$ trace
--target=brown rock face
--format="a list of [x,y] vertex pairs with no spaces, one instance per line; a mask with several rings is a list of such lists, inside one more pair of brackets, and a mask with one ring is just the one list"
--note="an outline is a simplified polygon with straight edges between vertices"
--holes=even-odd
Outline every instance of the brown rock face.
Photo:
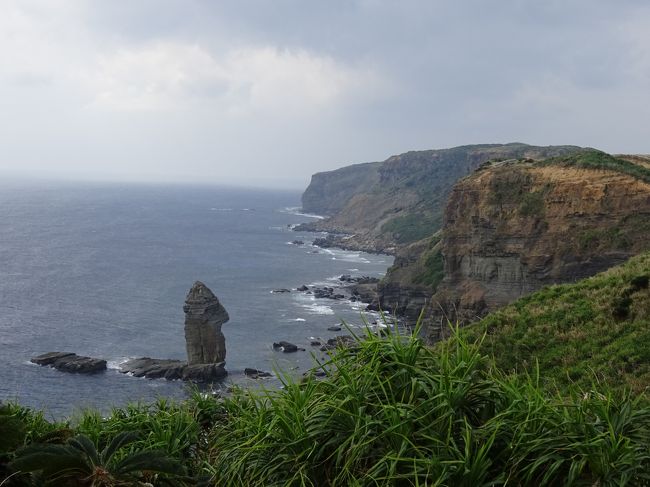
[[221,330],[221,325],[229,320],[228,314],[217,298],[207,286],[201,282],[197,281],[190,290],[186,298],[183,309],[185,313],[185,331],[186,347],[189,365],[225,362],[226,353],[225,338]]
[[[493,164],[460,181],[452,190],[445,213],[441,250],[444,261],[444,278],[432,300],[452,320],[471,321],[524,295],[550,284],[570,282],[590,276],[609,268],[650,247],[650,184],[638,177],[611,170],[513,162]],[[428,333],[432,340],[444,333],[444,327],[431,325]]]

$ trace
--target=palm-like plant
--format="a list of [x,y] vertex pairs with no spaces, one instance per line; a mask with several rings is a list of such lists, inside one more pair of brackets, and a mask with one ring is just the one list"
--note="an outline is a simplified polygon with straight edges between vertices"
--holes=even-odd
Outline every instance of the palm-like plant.
[[137,440],[139,435],[133,432],[121,432],[115,436],[103,450],[99,451],[94,442],[84,435],[78,435],[62,445],[52,444],[33,444],[18,451],[15,459],[11,465],[14,470],[24,472],[31,472],[38,476],[48,485],[74,485],[98,487],[110,487],[124,485],[133,485],[136,481],[144,479],[145,474],[161,473],[176,476],[180,474],[181,467],[177,462],[169,458],[166,453],[157,450],[125,451],[125,448]]

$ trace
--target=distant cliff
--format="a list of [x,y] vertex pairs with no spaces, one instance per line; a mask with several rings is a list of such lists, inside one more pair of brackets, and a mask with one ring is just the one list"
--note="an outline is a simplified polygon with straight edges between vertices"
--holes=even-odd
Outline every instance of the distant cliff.
[[[438,243],[429,258],[439,263],[441,271],[434,283],[437,291],[431,300],[433,314],[463,321],[470,321],[546,285],[575,281],[595,274],[620,263],[650,247],[650,169],[633,157],[613,157],[602,152],[590,150],[537,162],[517,160],[487,163],[470,176],[460,181],[451,192],[444,215],[444,227]],[[428,331],[434,340],[445,330],[434,323]]]
[[310,184],[302,196],[302,208],[305,212],[323,215],[332,215],[341,210],[355,194],[368,191],[378,182],[378,169],[381,163],[376,162],[351,165],[332,171],[317,173],[312,176]]
[[503,145],[497,144],[471,145],[439,150],[413,151],[391,157],[382,162],[353,165],[333,171],[315,174],[303,196],[303,210],[330,215],[328,219],[304,225],[302,229],[331,231],[354,235],[341,243],[348,247],[393,253],[409,244],[430,236],[441,228],[443,209],[452,186],[460,178],[469,174],[482,163],[492,159],[526,158],[539,159],[565,154],[580,149],[572,146],[560,146],[540,147],[517,143]]

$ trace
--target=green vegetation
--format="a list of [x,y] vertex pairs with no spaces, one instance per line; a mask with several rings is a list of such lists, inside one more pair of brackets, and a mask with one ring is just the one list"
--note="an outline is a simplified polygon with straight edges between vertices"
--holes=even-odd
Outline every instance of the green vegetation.
[[417,241],[427,237],[434,233],[439,227],[439,222],[435,221],[431,218],[422,214],[410,214],[397,217],[390,220],[383,225],[381,229],[382,233],[391,233],[394,239],[397,243],[404,244]]
[[[598,390],[569,387],[561,396],[543,387],[538,368],[529,375],[505,375],[483,351],[486,345],[457,336],[432,348],[425,347],[419,337],[388,333],[381,337],[369,333],[349,348],[340,348],[330,360],[317,366],[327,374],[322,380],[310,375],[299,382],[283,377],[283,390],[257,392],[236,390],[230,398],[215,398],[197,393],[182,405],[161,401],[151,406],[133,406],[114,410],[106,419],[88,410],[73,424],[26,423],[19,418],[36,416],[31,412],[13,405],[7,417],[19,420],[1,423],[5,429],[13,427],[22,435],[24,444],[8,453],[9,464],[4,464],[5,485],[141,485],[142,481],[158,485],[310,486],[362,486],[613,485],[643,485],[650,477],[650,456],[646,453],[650,438],[650,409],[643,399],[599,385]],[[638,279],[628,283],[636,290],[647,286],[647,280]],[[58,430],[70,432],[62,435],[51,435]]]
[[490,189],[490,203],[496,205],[521,205],[525,197],[530,194],[529,189],[533,182],[533,176],[524,168],[518,167],[514,165],[499,167],[499,176],[492,179]]
[[578,237],[578,241],[580,246],[580,250],[592,252],[602,249],[626,249],[630,247],[632,243],[627,237],[621,228],[596,228],[584,230]]
[[547,159],[540,163],[546,165],[559,165],[568,167],[572,166],[589,169],[596,169],[609,170],[623,173],[641,180],[650,184],[650,169],[641,165],[636,164],[622,159],[616,158],[606,153],[592,149],[578,152],[572,154],[564,155]]
[[526,217],[543,218],[545,213],[545,197],[548,191],[548,188],[537,191],[532,191],[523,195],[521,203],[519,207],[519,215]]
[[431,240],[429,247],[420,258],[421,263],[421,272],[415,276],[413,282],[417,284],[421,284],[429,286],[433,290],[433,293],[444,277],[444,262],[439,243],[440,239],[440,234],[436,234]]
[[498,366],[506,370],[512,369],[519,373],[525,373],[538,365],[548,384],[564,388],[572,384],[588,387],[595,381],[621,388],[628,388],[642,393],[650,384],[650,294],[647,286],[650,273],[650,253],[645,253],[632,259],[625,264],[575,284],[552,286],[521,299],[509,306],[488,316],[479,323],[469,327],[462,333],[471,339],[486,335],[481,347],[483,352],[493,355]]
[[35,472],[40,482],[55,485],[75,484],[81,479],[88,486],[134,485],[146,471],[148,475],[161,473],[175,475],[180,472],[180,465],[160,451],[149,450],[129,451],[128,447],[137,440],[138,434],[128,431],[121,431],[115,435],[103,450],[98,450],[97,445],[85,435],[78,435],[69,439],[63,444],[43,443],[26,446],[17,452],[12,464],[13,469],[24,473]]

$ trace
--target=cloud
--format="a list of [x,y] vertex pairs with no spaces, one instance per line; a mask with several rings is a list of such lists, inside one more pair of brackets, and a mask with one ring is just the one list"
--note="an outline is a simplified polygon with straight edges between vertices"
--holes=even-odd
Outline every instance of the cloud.
[[252,178],[272,184],[281,178],[305,185],[311,173],[355,162],[384,159],[393,153],[479,142],[519,141],[544,144],[573,143],[615,151],[650,152],[645,131],[650,114],[650,33],[650,9],[643,0],[586,0],[531,2],[522,0],[449,2],[442,0],[410,0],[404,3],[379,0],[335,0],[306,6],[301,0],[140,0],[136,2],[108,2],[101,0],[2,0],[0,4],[0,143],[3,149],[0,167],[40,173],[172,181],[187,179],[248,183]]
[[198,44],[162,41],[118,50],[101,56],[92,69],[80,72],[80,80],[92,99],[89,107],[121,111],[159,111],[188,109],[201,104],[213,104],[221,113],[239,115],[265,110],[279,110],[285,115],[289,112],[309,112],[360,96],[367,96],[382,85],[381,78],[367,69],[348,66],[326,56],[320,56],[303,49],[281,49],[272,46],[237,48],[217,55]]

